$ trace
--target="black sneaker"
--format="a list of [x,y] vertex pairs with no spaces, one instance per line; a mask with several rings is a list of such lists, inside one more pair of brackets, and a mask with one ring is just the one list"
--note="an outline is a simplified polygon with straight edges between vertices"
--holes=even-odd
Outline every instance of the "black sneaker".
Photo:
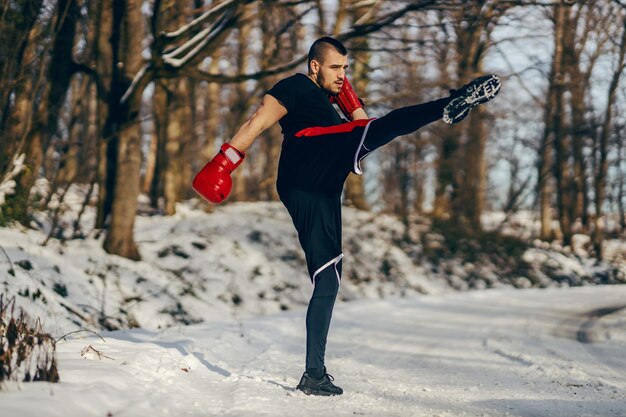
[[451,90],[451,94],[452,100],[448,103],[444,109],[443,118],[444,122],[450,124],[454,124],[459,122],[467,116],[472,108],[491,100],[497,95],[501,87],[501,80],[497,75],[493,74],[479,77],[457,90]]
[[331,396],[340,395],[343,393],[343,389],[333,384],[334,379],[330,374],[325,373],[322,379],[316,379],[314,378],[305,371],[296,389],[301,391],[307,395]]

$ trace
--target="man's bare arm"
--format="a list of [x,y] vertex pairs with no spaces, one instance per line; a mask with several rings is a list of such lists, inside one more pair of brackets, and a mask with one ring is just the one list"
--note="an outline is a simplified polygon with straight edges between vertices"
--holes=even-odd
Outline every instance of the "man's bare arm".
[[367,119],[369,118],[363,108],[362,107],[357,109],[352,113],[351,117],[352,121],[357,120],[363,119]]
[[287,110],[277,99],[267,93],[263,98],[261,105],[255,112],[240,128],[230,141],[231,145],[241,152],[246,152],[260,134],[287,114]]

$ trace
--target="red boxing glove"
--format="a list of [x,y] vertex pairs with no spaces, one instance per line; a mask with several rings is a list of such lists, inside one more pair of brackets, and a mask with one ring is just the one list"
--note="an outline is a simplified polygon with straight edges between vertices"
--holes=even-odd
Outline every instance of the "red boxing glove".
[[356,93],[346,77],[344,77],[342,87],[338,95],[330,97],[330,103],[336,103],[341,110],[344,115],[350,120],[352,120],[351,117],[352,113],[356,110],[364,107],[363,101],[359,99]]
[[194,178],[192,184],[193,189],[204,198],[210,202],[216,204],[223,202],[230,194],[232,189],[232,180],[230,175],[242,162],[246,154],[239,151],[228,143],[224,143],[221,147],[220,152],[199,171]]

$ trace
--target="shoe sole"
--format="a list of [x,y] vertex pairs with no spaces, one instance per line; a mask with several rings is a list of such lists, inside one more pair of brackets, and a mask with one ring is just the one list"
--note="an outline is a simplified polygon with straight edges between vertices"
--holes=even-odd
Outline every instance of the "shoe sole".
[[445,123],[450,124],[458,123],[465,118],[472,108],[489,101],[497,95],[501,87],[501,79],[496,75],[488,75],[476,79],[474,84],[467,87],[470,91],[469,95],[465,94],[450,101],[444,110],[443,119]]
[[327,396],[331,396],[342,395],[338,393],[333,393],[325,391],[315,390],[311,389],[307,387],[301,387],[299,386],[295,388],[300,391],[307,395]]

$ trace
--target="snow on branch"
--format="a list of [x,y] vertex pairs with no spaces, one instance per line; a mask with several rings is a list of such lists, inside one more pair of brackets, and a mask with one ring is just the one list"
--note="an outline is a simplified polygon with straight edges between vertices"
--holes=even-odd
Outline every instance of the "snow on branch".
[[[371,16],[367,14],[360,19],[354,26],[347,31],[338,35],[337,39],[341,41],[345,41],[352,38],[364,36],[371,33],[379,30],[391,24],[411,11],[419,10],[436,4],[436,0],[422,0],[412,2],[400,9],[386,14],[375,20],[370,20]],[[371,6],[374,7],[375,3]]]
[[184,35],[189,32],[196,27],[201,24],[214,14],[222,11],[226,9],[234,4],[236,5],[242,0],[228,0],[208,10],[198,17],[187,24],[172,32],[162,33],[161,36],[166,39],[175,39]]
[[146,64],[139,70],[133,79],[132,83],[128,88],[122,97],[120,101],[121,104],[124,104],[133,93],[148,74],[148,69],[150,66],[150,64]]
[[11,163],[13,167],[4,177],[0,183],[0,207],[5,204],[6,200],[6,195],[12,195],[15,193],[16,181],[13,179],[18,176],[25,168],[24,164],[25,154],[23,153],[19,155],[15,155]]
[[[248,80],[255,80],[289,71],[307,60],[307,56],[303,55],[285,64],[253,73],[229,75],[211,73],[201,69],[188,67],[180,68],[180,74],[190,77],[197,80],[201,80],[223,84],[236,83]],[[384,15],[374,20],[370,20],[371,16],[367,15],[368,22],[353,26],[353,27],[337,36],[340,41],[346,41],[350,39],[366,35],[379,30],[390,24],[410,12],[425,8],[436,3],[436,0],[420,0],[406,5],[402,8]],[[377,2],[374,2],[370,5],[375,6]],[[364,6],[371,3],[364,2]]]
[[[152,66],[148,65],[143,67],[135,76],[131,85],[122,98],[123,103],[147,80],[151,73],[157,77],[167,78],[179,76],[186,76],[194,79],[223,84],[234,83],[280,74],[291,70],[307,60],[307,55],[300,56],[285,64],[252,73],[231,75],[210,73],[195,66],[191,65],[203,50],[222,35],[238,18],[237,11],[241,5],[249,3],[256,0],[228,0],[205,12],[199,17],[176,31],[162,34],[161,38],[169,43],[186,35],[191,35],[192,31],[216,14],[222,13],[211,25],[202,29],[181,45],[168,48],[159,60],[153,61]],[[368,11],[353,27],[337,36],[338,40],[345,41],[350,39],[364,36],[382,29],[410,12],[426,8],[436,4],[436,0],[415,0],[394,11],[389,12],[377,18],[373,18],[374,11],[378,9],[380,2],[376,0],[363,0],[354,4],[364,7],[370,7]],[[159,65],[159,61],[167,65]]]
[[[192,61],[209,44],[222,34],[226,29],[236,18],[235,11],[237,7],[237,2],[230,0],[215,7],[204,14],[206,18],[211,14],[224,10],[223,14],[210,26],[195,34],[191,39],[179,46],[172,49],[167,53],[163,54],[161,58],[163,62],[175,69],[179,69]],[[144,86],[155,71],[155,67],[153,61],[143,66],[135,75],[130,85],[120,100],[122,104],[128,101],[133,94]],[[181,31],[180,29],[172,33],[172,38],[187,32],[188,30]],[[189,30],[193,27],[186,24],[183,28],[188,27]],[[236,4],[232,8],[226,6]]]
[[[192,59],[197,56],[200,51],[209,43],[217,37],[226,27],[230,23],[234,13],[234,9],[228,9],[212,27],[208,27],[201,31],[184,44],[167,54],[163,55],[163,61],[176,68],[179,68],[187,63]],[[175,58],[188,50],[191,49],[187,54],[180,58]]]
[[228,75],[211,73],[194,67],[183,68],[181,71],[182,74],[197,80],[201,80],[223,84],[236,83],[251,80],[255,80],[289,71],[306,61],[308,55],[303,55],[285,64],[260,71],[254,73],[244,74]]

